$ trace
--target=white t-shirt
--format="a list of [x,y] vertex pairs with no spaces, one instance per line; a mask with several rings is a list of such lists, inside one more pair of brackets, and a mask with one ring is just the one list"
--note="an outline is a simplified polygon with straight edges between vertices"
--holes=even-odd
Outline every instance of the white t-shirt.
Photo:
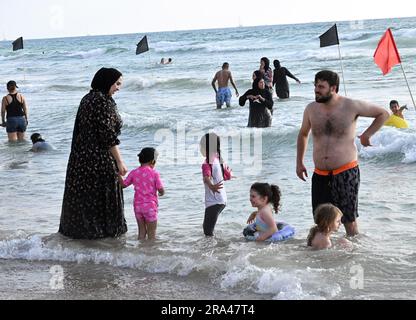
[[[203,177],[211,176],[211,182],[215,185],[219,183],[224,181],[221,165],[218,158],[216,157],[213,162],[212,166],[205,162],[202,166]],[[219,204],[226,205],[227,201],[227,197],[226,193],[225,186],[217,192],[215,193],[211,191],[207,184],[203,184],[205,185],[205,204],[206,208]]]

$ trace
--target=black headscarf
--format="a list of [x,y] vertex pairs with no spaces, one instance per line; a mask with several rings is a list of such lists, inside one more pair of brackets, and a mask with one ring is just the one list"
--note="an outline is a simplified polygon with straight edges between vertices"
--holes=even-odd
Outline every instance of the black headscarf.
[[253,76],[255,76],[256,79],[264,79],[264,73],[259,70],[255,70],[257,71],[254,71]]
[[277,68],[277,70],[281,68],[281,65],[279,60],[274,60],[274,66],[276,70]]
[[263,89],[263,90],[259,88],[259,83],[261,80],[265,80],[262,78],[257,78],[253,81],[252,88],[252,94],[255,95],[261,94],[264,98],[264,95],[262,93],[267,89]]
[[122,75],[122,73],[117,70],[113,68],[101,68],[95,75],[92,81],[91,86],[93,90],[97,90],[101,92],[106,95],[108,95],[111,87],[113,86]]

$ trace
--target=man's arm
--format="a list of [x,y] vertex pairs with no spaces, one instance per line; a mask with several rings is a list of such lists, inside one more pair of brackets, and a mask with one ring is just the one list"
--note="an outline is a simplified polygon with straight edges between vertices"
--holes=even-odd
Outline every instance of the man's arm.
[[236,94],[237,99],[239,97],[239,93],[235,83],[232,76],[231,71],[230,74],[230,81],[235,90]]
[[406,108],[407,111],[408,109],[406,105],[405,105],[401,107],[398,112],[398,116],[402,118],[403,120],[404,118],[403,112]]
[[212,87],[213,87],[215,92],[217,93],[216,82],[218,78],[218,73],[217,73],[212,81]]
[[304,164],[304,157],[306,153],[308,142],[309,135],[311,128],[311,124],[309,118],[309,110],[310,106],[308,106],[305,111],[302,126],[299,133],[298,137],[297,146],[297,175],[301,180],[306,181],[305,176],[308,177],[307,169]]
[[353,101],[356,108],[358,116],[376,118],[373,122],[364,132],[361,136],[359,136],[362,145],[365,147],[371,146],[370,139],[378,130],[382,127],[389,117],[389,113],[383,108],[363,101]]

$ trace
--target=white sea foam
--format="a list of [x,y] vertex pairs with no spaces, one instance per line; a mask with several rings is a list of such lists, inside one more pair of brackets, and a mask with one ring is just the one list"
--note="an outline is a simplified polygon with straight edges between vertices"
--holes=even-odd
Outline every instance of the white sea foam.
[[386,157],[390,155],[401,154],[403,163],[411,163],[416,162],[416,135],[413,131],[393,128],[383,128],[383,130],[377,133],[372,139],[373,146],[369,148],[364,148],[363,149],[357,138],[357,143],[359,150],[360,157],[365,158],[369,158]]
[[210,263],[201,261],[197,258],[182,255],[181,259],[177,259],[176,255],[167,255],[160,251],[159,254],[147,254],[137,249],[115,249],[99,243],[93,244],[89,248],[86,242],[73,242],[51,241],[50,243],[39,235],[35,235],[23,237],[19,237],[6,239],[0,241],[0,259],[6,259],[36,261],[70,262],[80,264],[102,264],[115,267],[136,269],[152,273],[166,273],[181,276],[187,276],[194,271],[201,270],[201,266],[209,267]]
[[98,48],[96,49],[95,49],[84,51],[80,51],[72,52],[67,54],[68,57],[75,57],[85,59],[89,58],[96,57],[103,55],[106,53],[106,49]]

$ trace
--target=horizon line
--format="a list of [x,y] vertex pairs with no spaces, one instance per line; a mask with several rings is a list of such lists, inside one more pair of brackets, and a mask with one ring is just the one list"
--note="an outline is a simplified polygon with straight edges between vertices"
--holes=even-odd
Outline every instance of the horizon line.
[[[119,33],[111,34],[97,34],[75,35],[63,36],[61,37],[57,36],[45,37],[43,38],[39,37],[27,38],[24,36],[17,36],[22,37],[26,40],[44,40],[63,39],[78,38],[89,37],[112,36],[120,36],[131,35],[138,34],[136,35],[146,34],[169,33],[189,31],[222,30],[244,28],[268,27],[275,26],[280,26],[303,25],[311,24],[334,23],[340,23],[358,21],[371,21],[393,19],[403,19],[416,18],[413,16],[406,16],[404,17],[396,17],[374,18],[361,19],[341,20],[314,21],[308,22],[299,22],[276,24],[254,25],[240,25],[229,27],[213,27],[190,29],[164,30],[160,31],[136,32]],[[13,38],[11,39],[4,39],[0,40],[0,42],[7,42],[17,40]]]

